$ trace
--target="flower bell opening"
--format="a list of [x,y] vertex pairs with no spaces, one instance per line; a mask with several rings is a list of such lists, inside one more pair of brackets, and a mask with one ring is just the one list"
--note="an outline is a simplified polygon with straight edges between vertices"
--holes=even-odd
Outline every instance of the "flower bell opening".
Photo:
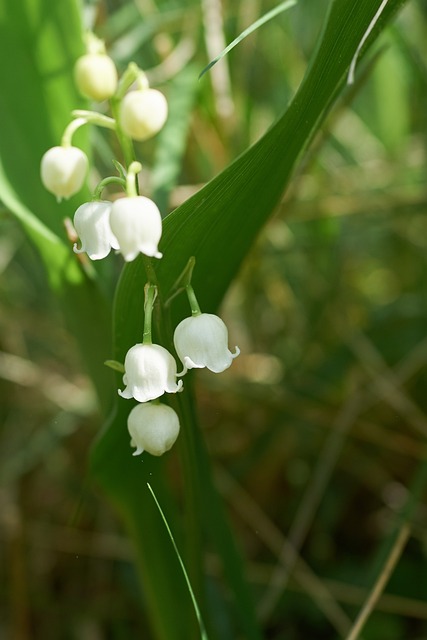
[[162,223],[160,211],[152,200],[143,196],[132,196],[118,199],[113,203],[110,216],[111,229],[118,242],[120,251],[126,261],[132,261],[141,253],[150,257],[162,258],[162,253],[157,249],[162,233]]
[[118,249],[119,245],[117,240],[111,230],[109,218],[110,218],[111,202],[94,201],[80,206],[76,211],[74,217],[74,225],[81,241],[81,249],[77,248],[77,244],[74,244],[73,251],[78,254],[86,252],[91,260],[97,260],[105,257],[110,253],[111,248]]
[[217,315],[202,313],[185,319],[179,323],[174,332],[174,343],[176,351],[183,365],[185,370],[193,368],[207,368],[215,373],[219,373],[229,368],[234,358],[238,356],[241,350],[236,346],[233,354],[228,347],[228,331],[226,325]]
[[120,396],[127,399],[133,398],[140,402],[146,402],[160,397],[165,393],[175,393],[181,391],[183,387],[182,380],[176,381],[177,375],[177,367],[175,359],[164,347],[154,344],[135,344],[127,353],[125,359],[125,373],[123,377],[124,391],[118,390]]

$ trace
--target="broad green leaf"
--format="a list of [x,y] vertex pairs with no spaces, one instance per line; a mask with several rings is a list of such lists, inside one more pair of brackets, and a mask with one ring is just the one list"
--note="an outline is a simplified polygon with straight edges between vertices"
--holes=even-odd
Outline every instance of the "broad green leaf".
[[[285,113],[257,143],[199,192],[165,219],[161,249],[165,256],[156,266],[160,286],[166,295],[192,255],[197,257],[193,283],[203,310],[215,311],[260,230],[277,205],[296,166],[344,86],[350,65],[359,44],[381,4],[380,0],[335,0],[332,5],[319,44],[296,96]],[[145,583],[152,587],[149,597],[160,638],[169,639],[177,637],[164,618],[169,612],[156,611],[155,590],[162,584],[168,586],[168,565],[162,562],[161,549],[152,539],[147,545],[143,535],[152,528],[152,507],[143,488],[151,473],[157,477],[164,472],[161,462],[145,456],[144,463],[130,458],[126,432],[127,405],[120,400],[117,413],[93,451],[93,470],[97,478],[120,506],[136,535],[137,548]],[[238,626],[236,634],[253,640],[261,638],[247,585],[243,578],[240,559],[234,547],[218,496],[215,491],[206,453],[186,392],[179,397],[171,400],[179,411],[182,427],[180,447],[184,470],[191,476],[185,478],[184,494],[189,504],[188,509],[200,515],[200,521],[193,523],[194,528],[202,527],[222,558],[224,574],[234,597],[233,609]],[[128,348],[141,340],[143,309],[142,292],[146,281],[145,262],[139,258],[124,269],[117,293],[115,307],[115,359],[122,361]],[[365,49],[372,43],[404,1],[390,0],[367,40]],[[182,297],[173,302],[170,327],[188,313],[186,300]],[[140,491],[138,509],[135,509],[135,486]],[[198,532],[188,530],[186,535],[197,540]],[[170,347],[170,335],[162,341]],[[210,632],[209,618],[202,611]],[[151,582],[154,571],[158,585]],[[202,594],[195,589],[199,603]],[[186,561],[191,563],[191,554],[187,554]]]
[[[67,242],[62,222],[88,194],[83,192],[69,202],[58,205],[40,184],[38,166],[45,149],[58,143],[71,109],[85,106],[77,96],[71,78],[72,64],[81,51],[80,24],[76,4],[70,0],[55,4],[45,0],[27,0],[13,5],[3,0],[0,4],[0,34],[5,54],[0,61],[0,115],[3,129],[0,138],[0,195],[7,207],[19,218],[41,254],[53,288],[58,292],[67,318],[79,339],[81,348],[105,407],[111,397],[110,374],[103,364],[109,353],[109,310],[96,285],[79,266]],[[290,108],[262,140],[166,220],[162,247],[166,257],[159,263],[158,274],[163,291],[167,291],[192,254],[197,258],[194,283],[202,305],[208,311],[216,309],[257,234],[279,200],[297,162],[315,133],[343,85],[353,54],[379,6],[379,1],[354,3],[349,0],[335,0],[320,45],[304,81]],[[167,459],[132,459],[125,425],[130,403],[121,400],[94,452],[93,469],[121,512],[136,543],[145,596],[158,637],[168,639],[197,637],[197,626],[185,586],[162,523],[145,483],[150,481],[171,522],[175,514],[166,486]],[[190,552],[185,555],[190,578],[196,577],[196,596],[206,609],[196,569],[201,566],[201,525],[222,558],[225,576],[234,594],[234,608],[241,636],[254,639],[260,637],[241,567],[209,469],[207,457],[187,393],[176,399],[183,430],[179,446],[182,452],[189,527],[185,533]],[[116,359],[121,362],[128,347],[140,339],[142,320],[142,290],[146,278],[142,259],[125,268],[117,295],[115,319]],[[390,0],[369,41],[373,40],[402,2]],[[174,323],[186,313],[185,301],[179,298],[172,308]],[[78,145],[85,147],[85,133],[78,137]]]
[[[93,460],[92,464],[97,480],[107,491],[110,499],[123,519],[138,551],[136,559],[142,578],[142,589],[149,614],[156,637],[171,640],[186,640],[199,637],[198,625],[185,581],[165,527],[147,485],[151,485],[166,515],[167,520],[172,523],[177,522],[176,512],[171,504],[167,484],[167,464],[171,454],[166,454],[160,458],[150,456],[133,458],[126,426],[127,419],[132,403],[119,398],[116,412],[111,418],[95,450],[103,457]],[[204,620],[205,615],[195,583],[194,575],[183,554],[189,576]],[[194,541],[190,530],[185,537],[185,543]],[[120,375],[117,379],[117,387],[122,388]],[[181,549],[179,532],[174,532]],[[116,482],[110,482],[110,478],[115,478]],[[104,452],[109,458],[103,458]]]
[[[0,117],[2,125],[2,134],[0,140],[0,154],[6,178],[16,194],[29,211],[65,242],[63,217],[72,215],[75,209],[88,194],[87,190],[58,205],[54,196],[46,191],[40,180],[40,159],[48,148],[59,144],[64,129],[71,119],[71,109],[87,106],[78,95],[72,81],[72,70],[74,62],[83,50],[80,21],[76,3],[72,0],[54,4],[42,0],[13,3],[0,0],[0,32],[3,54],[0,61],[0,77],[2,90],[0,96]],[[74,137],[77,145],[87,152],[87,131],[83,130]]]
[[[77,4],[74,0],[52,3],[47,0],[27,0],[15,3],[0,0],[0,36],[3,54],[0,59],[0,120],[2,128],[0,139],[0,198],[8,209],[19,219],[27,233],[40,252],[50,284],[57,294],[67,321],[79,341],[83,358],[94,382],[105,411],[111,406],[111,389],[112,375],[101,363],[110,356],[109,306],[99,291],[95,279],[81,268],[66,237],[63,219],[72,216],[79,203],[90,197],[86,188],[68,201],[58,204],[54,196],[46,191],[40,181],[40,159],[47,149],[60,143],[62,132],[70,120],[72,109],[85,106],[73,85],[72,72],[74,61],[82,52],[81,25]],[[87,132],[78,132],[75,143],[87,151]],[[91,322],[84,321],[89,314]]]
[[[7,208],[19,219],[27,233],[40,252],[50,283],[62,306],[67,322],[78,339],[80,348],[105,410],[111,405],[117,391],[112,386],[113,375],[103,362],[111,357],[111,330],[110,309],[99,290],[96,278],[88,276],[73,253],[64,231],[63,218],[72,216],[77,206],[90,197],[88,191],[83,190],[69,201],[58,204],[55,198],[45,190],[40,181],[39,168],[42,155],[49,147],[59,144],[64,129],[70,120],[71,110],[87,106],[77,94],[72,81],[72,70],[75,59],[82,53],[81,26],[75,0],[52,3],[48,0],[30,0],[12,5],[2,0],[0,4],[0,35],[7,54],[0,61],[0,77],[2,88],[0,96],[0,117],[3,125],[0,140],[0,196]],[[141,487],[148,497],[142,518],[143,530],[136,533],[133,516],[145,500],[139,493],[138,482],[123,469],[114,469],[114,460],[129,460],[130,450],[125,424],[129,404],[123,403],[125,407],[120,422],[123,427],[122,452],[114,451],[109,462],[112,472],[130,480],[124,501],[121,496],[115,501],[119,512],[123,512],[122,503],[128,507],[123,516],[139,545],[143,544],[149,558],[156,566],[143,564],[143,575],[151,575],[142,587],[149,604],[154,627],[160,637],[187,639],[196,636],[198,627],[193,611],[184,605],[188,596],[183,578],[160,517],[146,487]],[[148,477],[163,505],[168,505],[167,493],[164,487],[163,459]],[[87,131],[76,134],[75,143],[87,151]],[[114,492],[110,492],[111,500],[115,498]]]

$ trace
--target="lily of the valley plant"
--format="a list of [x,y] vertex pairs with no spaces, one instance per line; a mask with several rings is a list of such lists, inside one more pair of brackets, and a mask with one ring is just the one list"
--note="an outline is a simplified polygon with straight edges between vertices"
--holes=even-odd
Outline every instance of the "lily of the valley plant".
[[[160,91],[150,88],[145,73],[132,62],[119,81],[113,61],[106,53],[102,42],[91,33],[87,40],[87,53],[76,62],[74,76],[77,87],[83,95],[95,101],[112,100],[114,118],[92,111],[73,112],[75,117],[64,131],[61,144],[46,151],[41,162],[41,178],[45,187],[59,199],[68,198],[82,189],[88,170],[88,158],[82,150],[72,145],[72,136],[78,128],[88,123],[108,128],[116,133],[127,163],[126,169],[116,161],[120,176],[105,177],[95,189],[92,201],[84,203],[75,211],[74,226],[82,244],[75,243],[73,249],[76,254],[86,253],[91,260],[99,260],[107,257],[112,249],[121,254],[127,263],[142,255],[148,260],[150,277],[145,289],[144,312],[144,330],[142,342],[129,346],[124,363],[114,363],[114,367],[122,371],[124,388],[117,391],[121,397],[139,403],[130,410],[127,426],[135,456],[145,451],[156,456],[162,455],[172,447],[180,431],[179,417],[173,409],[159,400],[165,394],[174,394],[184,389],[182,378],[190,368],[207,368],[216,373],[225,371],[240,352],[237,346],[233,354],[228,347],[228,332],[226,326],[218,316],[201,311],[191,283],[191,273],[194,261],[180,287],[187,293],[192,315],[178,323],[173,336],[173,343],[184,369],[178,374],[175,356],[161,345],[152,342],[152,319],[158,291],[153,258],[162,259],[159,249],[162,233],[162,220],[160,211],[151,199],[139,193],[137,175],[142,167],[128,152],[132,145],[130,139],[141,141],[154,136],[165,124],[168,113],[167,99]],[[125,191],[112,202],[100,199],[105,186],[115,183]]]

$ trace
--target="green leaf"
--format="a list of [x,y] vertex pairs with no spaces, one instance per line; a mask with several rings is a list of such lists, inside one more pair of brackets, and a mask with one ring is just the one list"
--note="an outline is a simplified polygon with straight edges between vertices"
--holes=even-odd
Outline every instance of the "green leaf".
[[[70,216],[84,197],[89,197],[87,188],[71,199],[58,205],[54,196],[46,191],[40,180],[40,159],[49,147],[60,144],[62,133],[71,119],[71,109],[83,108],[87,105],[78,95],[72,81],[72,72],[74,61],[83,51],[80,20],[76,2],[72,0],[53,4],[45,0],[24,0],[18,4],[0,0],[0,35],[4,53],[0,61],[0,78],[2,90],[0,96],[0,115],[3,133],[0,140],[0,155],[8,182],[28,210],[65,243],[66,239],[62,221],[65,216]],[[75,137],[76,144],[88,153],[87,130],[82,130]]]
[[[141,335],[145,273],[143,259],[125,267],[117,294],[115,314],[115,354],[109,352],[109,308],[95,282],[81,267],[70,249],[62,222],[88,194],[86,190],[60,207],[39,182],[39,162],[46,149],[57,144],[73,109],[86,107],[76,94],[72,81],[72,65],[82,50],[79,15],[75,1],[25,0],[16,4],[0,0],[0,36],[5,53],[0,60],[0,115],[2,126],[0,141],[0,198],[19,219],[41,253],[52,286],[58,294],[66,316],[79,341],[81,350],[106,408],[111,398],[111,375],[102,363],[112,354],[119,362]],[[335,0],[319,46],[302,85],[286,113],[259,142],[165,221],[162,248],[166,257],[158,264],[158,275],[163,292],[167,293],[192,254],[197,260],[193,282],[203,309],[214,312],[261,228],[277,205],[296,165],[343,86],[351,60],[380,3],[376,0]],[[126,422],[131,403],[118,399],[116,409],[94,449],[92,462],[95,475],[116,505],[135,540],[145,596],[157,636],[166,640],[188,640],[198,635],[198,626],[179,565],[145,482],[152,484],[169,520],[176,522],[176,509],[167,486],[167,465],[173,453],[159,460],[148,456],[138,459],[131,457]],[[211,637],[219,637],[215,629],[215,613],[208,612],[197,570],[202,567],[202,532],[212,542],[222,560],[224,574],[233,596],[235,635],[257,640],[260,636],[251,599],[238,554],[213,482],[209,462],[187,391],[173,399],[180,414],[182,429],[179,446],[183,463],[188,517],[186,564]],[[367,43],[372,42],[403,1],[390,0]],[[179,298],[171,306],[174,325],[187,311],[185,299]],[[86,149],[86,132],[78,132],[76,143]]]
[[[296,96],[285,113],[258,142],[211,182],[165,219],[161,249],[165,257],[156,265],[159,282],[165,298],[192,255],[196,257],[193,284],[203,311],[213,312],[217,309],[230,283],[261,229],[278,204],[295,168],[345,84],[351,61],[380,4],[380,0],[335,0],[331,7],[319,44]],[[154,532],[155,521],[151,521],[151,507],[143,490],[135,509],[134,489],[147,481],[147,473],[162,474],[162,463],[145,456],[143,466],[130,458],[124,430],[128,408],[120,400],[116,418],[112,420],[93,452],[92,462],[95,475],[120,506],[134,532],[145,585],[149,584],[155,571],[157,581],[148,596],[159,637],[168,640],[180,637],[174,630],[172,607],[165,612],[156,607],[156,589],[165,588],[169,594],[170,558],[164,559],[162,547],[152,540],[147,544],[144,536],[147,529]],[[186,530],[186,535],[200,543],[200,533],[193,530],[202,527],[213,543],[222,559],[224,573],[233,596],[233,609],[237,623],[236,635],[255,640],[261,637],[248,587],[243,577],[240,559],[232,540],[219,497],[215,491],[208,458],[188,397],[188,390],[171,400],[179,411],[182,427],[180,446],[185,478],[184,492],[194,516],[193,529]],[[140,340],[143,314],[143,292],[146,276],[144,260],[138,259],[125,267],[118,288],[115,306],[115,359],[122,361],[128,349]],[[403,2],[399,0],[390,0],[367,40],[365,49],[372,43]],[[182,296],[172,302],[171,327],[188,313],[186,299]],[[201,608],[210,634],[215,614],[207,615]],[[201,603],[201,595],[195,587],[196,596]],[[163,341],[170,348],[170,336]]]
[[[165,512],[167,521],[177,522],[176,509],[171,502],[170,493],[167,487],[167,465],[172,454],[168,453],[158,459],[149,455],[133,457],[126,425],[129,412],[133,404],[119,398],[116,411],[111,417],[93,452],[92,467],[98,481],[104,488],[125,523],[137,549],[137,562],[141,575],[144,598],[156,637],[171,640],[188,640],[199,637],[198,625],[184,577],[165,528],[146,483],[151,485]],[[204,612],[195,586],[191,569],[186,562],[190,579],[204,617]],[[117,388],[122,387],[120,375],[117,379]],[[181,545],[179,535],[175,534]]]
[[[83,269],[73,253],[63,222],[64,218],[71,217],[82,199],[90,199],[87,188],[69,200],[58,205],[55,197],[46,191],[40,181],[40,159],[48,148],[59,144],[64,128],[71,119],[71,109],[87,106],[76,92],[72,77],[72,71],[75,60],[83,51],[80,18],[77,4],[74,0],[52,3],[48,0],[25,0],[15,3],[0,0],[0,37],[4,54],[0,57],[0,120],[2,124],[2,133],[0,137],[0,197],[4,204],[20,221],[29,237],[39,250],[51,286],[57,294],[68,324],[78,339],[84,360],[94,382],[102,405],[106,411],[111,407],[112,391],[112,375],[101,363],[111,355],[110,307],[100,292],[94,276],[96,272]],[[74,142],[87,152],[87,132],[79,130]],[[91,322],[85,322],[85,316],[91,314]]]

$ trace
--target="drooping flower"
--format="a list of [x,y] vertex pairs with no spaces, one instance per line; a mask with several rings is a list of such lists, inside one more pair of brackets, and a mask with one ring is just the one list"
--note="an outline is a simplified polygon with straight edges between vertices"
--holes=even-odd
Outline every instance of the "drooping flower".
[[228,349],[228,331],[226,325],[218,316],[206,313],[201,313],[184,319],[176,328],[174,334],[174,344],[178,355],[184,366],[185,370],[193,368],[201,368],[206,367],[213,372],[218,373],[223,371],[231,365],[233,359],[238,356],[240,352],[239,348],[235,346],[235,354]]
[[136,140],[141,141],[148,139],[158,133],[165,123],[168,115],[168,107],[166,98],[160,91],[153,89],[148,88],[131,91],[125,95],[120,107],[120,124],[123,130],[127,135]]
[[162,255],[158,250],[158,243],[162,234],[162,223],[160,211],[152,200],[143,196],[133,196],[118,199],[113,203],[110,215],[110,223],[111,229],[118,242],[120,251],[126,261],[132,261],[140,253],[161,259]]
[[178,436],[180,428],[178,416],[174,410],[168,406],[163,404],[146,403],[140,404],[133,408],[129,415],[127,424],[131,439],[131,446],[136,447],[136,451],[132,452],[134,456],[138,455],[145,451],[155,456],[160,456],[170,449],[176,440]]
[[71,146],[55,146],[48,150],[43,156],[41,162],[41,179],[46,189],[48,190],[59,198],[68,198],[81,189],[87,172],[88,164],[88,160],[86,155],[81,149]]
[[108,99],[113,96],[116,90],[118,80],[116,67],[112,59],[104,53],[89,53],[80,57],[77,61],[74,68],[74,77],[76,85],[80,93],[86,97],[99,102]]
[[118,249],[119,247],[117,240],[112,233],[109,220],[111,207],[111,202],[97,201],[82,204],[76,211],[74,217],[74,226],[80,238],[82,247],[78,249],[75,243],[73,249],[76,254],[86,252],[91,260],[96,260],[101,259],[107,256],[110,252],[111,248]]
[[158,398],[166,392],[175,393],[181,390],[183,386],[182,380],[176,382],[177,370],[175,359],[164,347],[154,344],[137,344],[130,348],[125,357],[123,383],[126,385],[124,391],[118,390],[119,395],[127,399],[134,398],[140,402],[146,402]]

